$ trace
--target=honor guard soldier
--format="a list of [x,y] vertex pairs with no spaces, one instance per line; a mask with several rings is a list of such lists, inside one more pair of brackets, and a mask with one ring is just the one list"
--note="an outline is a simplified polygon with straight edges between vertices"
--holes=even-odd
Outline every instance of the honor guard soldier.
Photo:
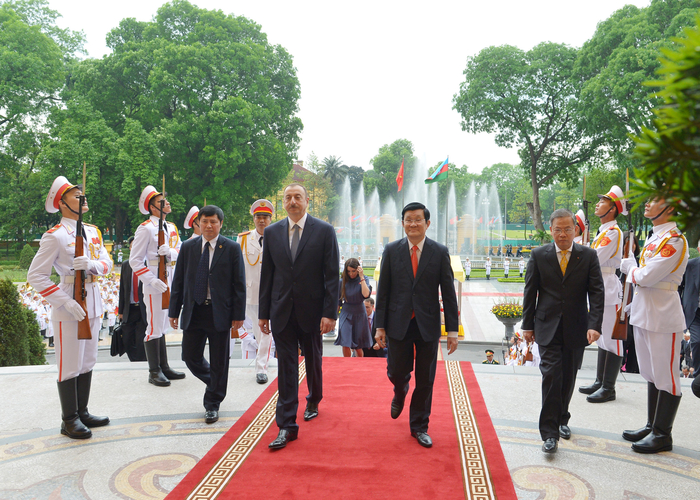
[[601,224],[598,234],[591,243],[591,248],[595,249],[598,255],[605,287],[605,304],[601,334],[597,341],[598,349],[596,380],[592,385],[578,388],[581,393],[588,394],[587,401],[593,403],[602,403],[616,399],[615,386],[622,363],[624,350],[622,341],[611,339],[622,294],[622,286],[616,272],[619,269],[623,251],[623,234],[615,220],[618,215],[627,215],[626,201],[620,187],[612,186],[606,195],[598,195],[599,200],[595,207],[595,215],[600,218]]
[[[90,438],[92,434],[90,428],[107,425],[110,419],[89,414],[87,407],[90,393],[92,372],[97,356],[99,332],[103,313],[102,303],[95,277],[108,274],[114,265],[104,246],[101,233],[97,227],[89,224],[83,224],[84,256],[75,257],[76,243],[76,228],[82,191],[82,187],[70,184],[65,177],[59,176],[54,181],[46,199],[45,208],[48,213],[61,212],[61,221],[42,236],[39,249],[28,271],[27,280],[52,306],[51,323],[56,336],[55,354],[58,371],[58,390],[62,411],[61,434],[76,439]],[[87,311],[74,298],[74,282],[77,269],[85,272],[85,303]],[[78,339],[78,324],[87,316],[89,323],[90,339]],[[60,284],[54,284],[50,278],[52,266],[60,278]],[[89,211],[85,201],[81,213]]]
[[[185,377],[184,373],[174,371],[169,367],[164,333],[168,326],[168,308],[162,308],[162,294],[168,290],[171,283],[178,254],[182,243],[177,228],[174,224],[165,222],[165,217],[172,211],[169,202],[154,187],[149,185],[142,192],[139,202],[139,208],[142,214],[150,215],[149,219],[139,225],[135,234],[129,259],[134,275],[138,277],[143,284],[143,294],[147,317],[146,334],[144,338],[146,354],[149,366],[149,382],[157,386],[169,386],[172,379],[181,379]],[[158,278],[159,256],[166,256],[167,283]],[[163,228],[165,232],[165,243],[158,246],[159,220],[161,213],[161,200],[165,200],[163,204]]]
[[508,258],[506,257],[504,260],[503,265],[504,273],[504,277],[507,278],[509,277],[510,262]]
[[576,222],[574,243],[583,244],[583,235],[585,231],[586,226],[585,221],[585,215],[583,210],[579,209],[575,215]]
[[259,293],[262,262],[263,237],[265,228],[271,223],[271,218],[274,213],[274,208],[271,202],[265,199],[260,199],[252,204],[250,212],[254,220],[255,230],[239,234],[237,240],[240,245],[244,259],[246,280],[246,325],[251,320],[253,333],[258,345],[256,360],[256,381],[260,384],[268,383],[267,370],[272,344],[272,335],[262,333],[258,323]]
[[494,359],[494,352],[493,350],[487,349],[485,352],[487,359],[483,361],[482,360],[482,364],[489,364],[498,365],[499,363],[498,361]]
[[466,279],[469,280],[470,280],[470,276],[472,268],[472,265],[469,258],[467,256],[465,263],[465,267]]
[[525,267],[525,264],[524,259],[521,255],[519,262],[518,261],[518,266],[520,277],[522,279]]
[[184,229],[192,229],[193,231],[191,238],[201,235],[201,231],[200,226],[198,221],[199,211],[198,206],[193,206],[189,211],[185,219],[184,224]]
[[490,277],[492,265],[490,257],[487,257],[486,261],[485,262],[485,267],[486,279],[490,281]]
[[630,323],[634,328],[634,337],[641,376],[648,382],[648,417],[646,426],[634,431],[623,431],[623,438],[634,443],[631,449],[641,453],[654,453],[672,450],[671,431],[681,399],[680,375],[678,369],[678,356],[685,327],[685,320],[680,299],[677,291],[685,271],[688,259],[688,246],[685,238],[671,219],[674,210],[663,199],[653,199],[645,204],[644,216],[653,223],[653,231],[640,255],[639,267],[633,257],[625,257],[621,262],[620,271],[627,275],[627,281],[636,285],[635,296],[631,303]]

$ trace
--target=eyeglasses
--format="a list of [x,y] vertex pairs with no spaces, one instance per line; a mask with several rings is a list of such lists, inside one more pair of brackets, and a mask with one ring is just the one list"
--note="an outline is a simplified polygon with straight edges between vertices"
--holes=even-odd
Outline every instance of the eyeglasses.
[[425,219],[420,219],[412,220],[410,219],[406,219],[403,221],[405,225],[418,225],[422,223]]
[[574,228],[569,227],[569,228],[560,229],[560,228],[553,229],[552,232],[557,235],[559,235],[563,233],[570,234],[574,232]]

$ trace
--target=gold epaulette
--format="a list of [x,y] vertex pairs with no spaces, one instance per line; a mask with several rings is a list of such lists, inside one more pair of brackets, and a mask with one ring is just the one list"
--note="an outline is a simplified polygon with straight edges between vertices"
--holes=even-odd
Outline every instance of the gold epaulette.
[[243,232],[238,234],[238,237],[244,236],[249,234],[253,231],[251,230],[252,231]]
[[61,227],[63,226],[59,223],[52,228],[47,231],[47,233],[51,234]]
[[140,224],[142,226],[147,225],[150,221],[150,219],[147,220]]

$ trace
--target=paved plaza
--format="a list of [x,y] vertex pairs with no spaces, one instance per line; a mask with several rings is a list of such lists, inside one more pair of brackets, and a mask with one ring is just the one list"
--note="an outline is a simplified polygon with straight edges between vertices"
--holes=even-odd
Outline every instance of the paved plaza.
[[[163,389],[147,383],[147,364],[111,357],[104,347],[94,371],[93,389],[89,409],[97,415],[110,415],[111,424],[93,431],[93,438],[83,441],[71,440],[59,434],[60,417],[55,366],[0,368],[0,499],[162,499],[245,411],[266,387],[256,383],[252,363],[241,360],[239,347],[234,351],[230,369],[228,394],[221,407],[220,420],[211,426],[203,423],[203,384],[189,373],[179,359],[178,332],[168,334],[171,367],[187,371],[187,377]],[[600,405],[586,403],[585,396],[575,393],[572,403],[572,440],[560,442],[560,451],[554,457],[543,455],[537,425],[540,402],[540,374],[536,368],[480,365],[484,345],[500,343],[504,328],[488,310],[499,293],[517,293],[523,286],[480,280],[464,284],[462,305],[465,340],[451,358],[472,362],[520,499],[550,498],[645,499],[694,498],[700,484],[700,446],[694,422],[700,403],[693,395],[686,380],[682,381],[684,396],[673,432],[674,452],[648,456],[635,454],[620,436],[622,429],[640,427],[645,421],[646,383],[637,375],[620,375],[617,401]],[[595,352],[588,351],[578,382],[589,383],[594,377]],[[329,338],[324,341],[324,356],[341,356],[340,349]],[[270,367],[270,378],[276,377],[276,366]],[[326,397],[332,397],[333,387],[326,387]],[[362,363],[363,359],[347,359],[347,363]],[[260,498],[265,498],[265,489],[261,485]],[[322,403],[319,418],[324,418]],[[284,452],[293,455],[292,447]]]

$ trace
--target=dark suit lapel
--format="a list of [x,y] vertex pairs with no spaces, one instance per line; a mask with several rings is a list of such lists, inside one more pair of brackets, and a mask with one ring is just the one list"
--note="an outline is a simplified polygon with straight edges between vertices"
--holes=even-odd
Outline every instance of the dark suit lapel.
[[415,279],[414,284],[419,280],[423,272],[427,266],[431,257],[434,252],[434,246],[432,241],[426,238],[423,246],[423,250],[419,260],[419,264]]
[[223,248],[224,244],[223,237],[219,236],[217,239],[216,247],[214,249],[214,253],[210,267],[212,270],[221,256],[224,250]]
[[286,218],[279,222],[281,222],[280,226],[280,230],[284,231],[282,239],[284,242],[285,252],[291,264],[292,261],[289,234],[289,220],[290,219]]
[[560,265],[557,256],[556,247],[556,243],[551,243],[547,251],[545,261],[552,267],[552,271],[561,279],[564,279],[562,274]]
[[[309,215],[308,215],[297,250],[297,256],[300,254],[305,245],[307,241],[309,241],[313,233],[315,226],[315,219]],[[291,249],[290,251],[290,258],[291,256]]]
[[409,275],[412,283],[414,281],[413,270],[410,255],[409,243],[407,238],[403,238],[401,242],[397,247],[399,255],[398,256],[404,267]]

